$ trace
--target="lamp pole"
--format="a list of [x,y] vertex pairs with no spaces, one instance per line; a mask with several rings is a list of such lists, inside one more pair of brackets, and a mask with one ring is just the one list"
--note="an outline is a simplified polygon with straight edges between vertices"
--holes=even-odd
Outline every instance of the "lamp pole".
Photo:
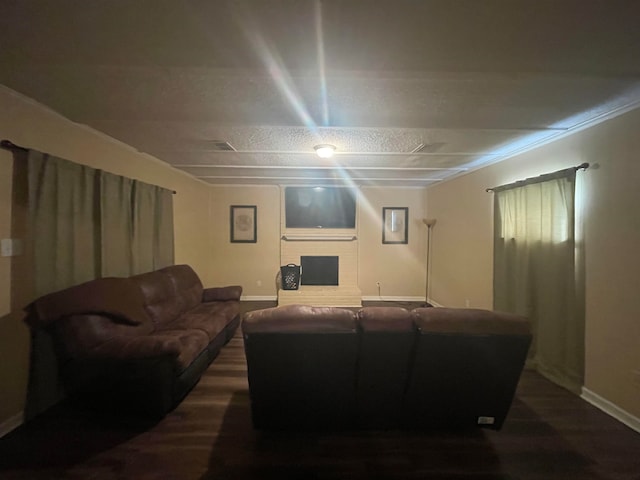
[[431,235],[431,231],[432,227],[436,224],[436,219],[423,219],[423,223],[427,226],[427,243],[426,266],[426,279],[425,285],[426,290],[425,293],[425,307],[429,307],[433,306],[429,303],[429,287],[430,273]]

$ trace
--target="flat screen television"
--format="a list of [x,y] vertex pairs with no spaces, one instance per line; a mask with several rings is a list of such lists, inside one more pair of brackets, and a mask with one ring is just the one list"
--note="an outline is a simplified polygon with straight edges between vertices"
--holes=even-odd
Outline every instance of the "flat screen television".
[[286,228],[355,228],[356,210],[356,190],[344,187],[285,187],[285,222]]

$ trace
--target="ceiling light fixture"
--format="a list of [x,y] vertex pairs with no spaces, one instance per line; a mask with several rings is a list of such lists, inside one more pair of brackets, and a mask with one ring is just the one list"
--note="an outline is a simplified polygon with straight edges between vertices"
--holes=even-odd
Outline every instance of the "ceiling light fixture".
[[336,147],[332,145],[328,144],[319,144],[321,145],[316,145],[314,148],[316,152],[317,155],[321,158],[331,158],[334,154]]

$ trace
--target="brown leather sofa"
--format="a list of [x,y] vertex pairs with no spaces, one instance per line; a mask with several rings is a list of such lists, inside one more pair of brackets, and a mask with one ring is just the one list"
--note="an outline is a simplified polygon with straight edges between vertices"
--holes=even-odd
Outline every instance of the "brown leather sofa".
[[242,324],[247,360],[253,424],[258,429],[396,428],[413,429],[482,427],[500,430],[510,408],[531,341],[528,319],[512,314],[474,309],[421,308],[411,311],[398,307],[365,307],[356,312],[343,308],[292,305],[245,313]]
[[132,412],[157,417],[165,414],[177,405],[199,379],[202,373],[231,338],[239,325],[241,287],[204,288],[197,275],[189,265],[177,265],[127,278],[106,278],[98,279],[41,297],[29,306],[26,320],[31,328],[43,328],[51,335],[57,355],[62,382],[68,395],[100,409]]

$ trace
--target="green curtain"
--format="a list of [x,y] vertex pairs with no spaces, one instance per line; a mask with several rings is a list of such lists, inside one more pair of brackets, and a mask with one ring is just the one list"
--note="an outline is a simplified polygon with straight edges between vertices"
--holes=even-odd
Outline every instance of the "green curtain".
[[[96,278],[110,276],[128,276],[174,264],[174,248],[172,191],[31,150],[28,154],[29,230],[33,260],[34,296],[36,297]],[[32,332],[32,349],[30,383],[25,416],[31,418],[57,402],[63,396],[59,385],[55,357],[49,336],[44,332]]]
[[[34,279],[33,291],[36,297],[100,276],[95,260],[98,253],[95,239],[97,231],[94,221],[94,199],[96,195],[95,175],[92,168],[58,159],[53,159],[40,152],[30,151],[27,158],[29,234],[31,238],[34,274],[30,277]],[[32,330],[29,386],[24,418],[32,418],[63,398],[64,394],[59,384],[57,364],[52,341],[46,332]]]
[[[173,249],[172,196],[171,192],[156,186],[133,180],[131,202],[132,220],[131,239],[132,257],[132,271],[149,271],[164,267],[173,263]],[[171,237],[171,242],[164,241],[167,237]]]
[[99,177],[100,181],[101,194],[99,198],[100,228],[101,232],[100,237],[102,245],[100,252],[101,276],[127,276],[133,269],[133,256],[134,252],[130,245],[132,236],[133,222],[133,212],[131,206],[131,201],[134,180],[105,172],[101,172]]
[[163,188],[105,172],[100,172],[100,188],[99,205],[101,228],[101,276],[127,276],[137,273],[155,270],[173,264],[174,257],[172,192]]
[[40,152],[30,151],[28,158],[29,226],[34,247],[35,293],[38,296],[98,277],[100,273],[96,260],[100,247],[96,241],[99,230],[94,218],[95,210],[94,200],[97,194],[94,169],[64,160],[52,158]]
[[576,249],[575,196],[575,168],[544,176],[544,181],[520,182],[515,186],[494,189],[494,309],[526,315],[532,323],[534,337],[530,353],[531,362],[541,373],[562,386],[579,394],[584,378],[584,280],[582,276],[582,249]]

